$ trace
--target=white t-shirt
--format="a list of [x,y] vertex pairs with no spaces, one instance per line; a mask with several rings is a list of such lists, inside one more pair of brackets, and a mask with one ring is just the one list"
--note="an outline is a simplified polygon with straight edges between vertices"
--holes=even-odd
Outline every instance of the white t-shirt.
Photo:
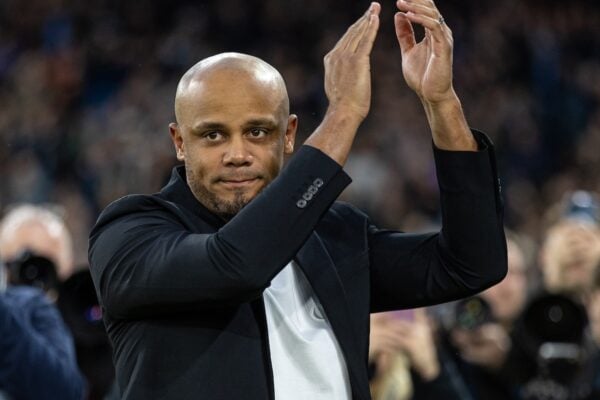
[[306,278],[296,263],[292,261],[272,280],[270,287],[263,294],[265,305],[276,400],[350,400],[351,393],[347,369],[343,355],[322,307]]

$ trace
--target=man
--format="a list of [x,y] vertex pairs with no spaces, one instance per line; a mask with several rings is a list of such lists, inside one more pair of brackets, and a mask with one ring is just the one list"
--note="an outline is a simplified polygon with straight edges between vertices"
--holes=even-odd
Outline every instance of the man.
[[72,240],[71,235],[62,218],[48,208],[30,204],[22,204],[9,210],[0,223],[0,253],[4,262],[9,262],[19,258],[24,251],[28,251],[37,256],[44,257],[53,263],[56,269],[57,276],[61,281],[67,279],[72,273],[74,269]]
[[595,271],[600,260],[600,212],[597,198],[593,193],[582,191],[576,191],[565,197],[558,207],[562,212],[544,232],[545,237],[540,252],[540,261],[543,279],[543,290],[552,293],[558,293],[571,295],[580,300],[591,290],[594,279]]
[[[395,25],[403,56],[403,71],[409,85],[421,98],[432,129],[442,193],[443,233],[414,236],[376,229],[363,214],[348,205],[332,203],[350,181],[342,170],[359,125],[370,109],[370,53],[379,25],[380,4],[376,3],[348,30],[325,59],[325,90],[330,103],[323,121],[282,171],[283,157],[293,152],[298,117],[290,113],[285,85],[279,73],[263,61],[242,54],[221,54],[201,61],[182,76],[175,99],[176,122],[169,127],[178,157],[186,166],[175,169],[169,184],[158,195],[128,196],[107,207],[91,233],[89,250],[93,279],[105,312],[106,329],[113,343],[118,382],[124,399],[370,399],[367,372],[369,313],[436,303],[471,294],[498,282],[505,274],[505,251],[500,202],[490,145],[480,133],[476,140],[467,126],[451,82],[451,33],[431,0],[399,2]],[[411,23],[425,26],[426,40],[416,43]]]
[[70,264],[70,237],[60,218],[44,208],[31,205],[22,205],[11,210],[0,222],[0,353],[2,357],[0,364],[0,399],[82,399],[85,392],[85,382],[77,366],[74,344],[72,338],[57,309],[51,302],[48,295],[34,287],[6,285],[6,268],[1,260],[14,260],[22,251],[27,250],[44,257],[51,259],[59,266],[59,271],[67,271]]
[[507,242],[508,273],[505,279],[499,284],[483,292],[481,296],[490,306],[491,320],[470,329],[457,326],[450,331],[450,339],[453,346],[451,353],[456,357],[455,361],[471,397],[475,399],[495,400],[520,398],[515,387],[509,377],[517,371],[525,369],[528,364],[518,363],[510,358],[513,346],[512,337],[514,325],[520,316],[526,304],[528,291],[526,255],[520,243],[510,237]]

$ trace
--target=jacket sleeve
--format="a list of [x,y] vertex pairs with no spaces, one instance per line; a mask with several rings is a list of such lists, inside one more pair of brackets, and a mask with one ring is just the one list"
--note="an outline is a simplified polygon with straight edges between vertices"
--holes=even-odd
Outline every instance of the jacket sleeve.
[[185,311],[190,308],[209,306],[227,306],[258,297],[274,277],[292,258],[310,234],[321,217],[351,180],[337,163],[315,148],[303,145],[279,176],[270,185],[231,220],[215,233],[209,234],[192,233],[166,209],[141,207],[112,221],[102,222],[92,231],[89,251],[91,272],[102,304],[110,315],[117,318],[127,318]]
[[2,355],[0,359],[0,392],[4,391],[16,399],[50,399],[81,400],[84,395],[84,381],[77,367],[73,343],[70,335],[55,307],[42,294],[26,288],[18,289],[18,295],[6,293],[0,296],[0,351]]
[[371,311],[376,312],[404,308],[414,308],[449,301],[477,293],[502,280],[507,272],[506,246],[503,225],[503,208],[492,143],[481,133],[473,131],[480,147],[478,152],[446,151],[434,149],[441,204],[442,226],[440,232],[428,234],[410,234],[381,230],[372,225],[368,229],[369,250],[371,270]]

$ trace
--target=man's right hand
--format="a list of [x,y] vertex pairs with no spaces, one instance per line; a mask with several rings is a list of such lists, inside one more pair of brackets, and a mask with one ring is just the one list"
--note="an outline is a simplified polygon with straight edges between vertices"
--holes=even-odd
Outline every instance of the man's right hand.
[[357,117],[361,121],[367,116],[370,107],[371,93],[370,55],[377,32],[379,23],[378,17],[380,10],[380,4],[372,3],[364,15],[357,20],[346,32],[331,51],[324,57],[325,73],[325,90],[329,103],[329,110],[347,112]]
[[380,3],[373,2],[365,14],[352,25],[329,53],[324,57],[325,71],[325,91],[330,104],[323,121],[317,130],[307,139],[306,144],[316,147],[340,164],[344,165],[359,125],[367,115],[370,107],[371,97],[370,55],[379,25]]

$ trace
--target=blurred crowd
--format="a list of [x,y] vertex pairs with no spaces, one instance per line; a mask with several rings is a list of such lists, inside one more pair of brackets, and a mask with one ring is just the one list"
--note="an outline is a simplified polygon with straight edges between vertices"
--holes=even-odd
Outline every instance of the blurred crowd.
[[[200,59],[219,52],[236,51],[257,55],[277,68],[287,82],[292,111],[300,117],[299,140],[306,138],[318,124],[327,104],[323,90],[322,59],[347,27],[364,9],[367,2],[334,0],[222,0],[216,1],[160,0],[123,1],[113,0],[2,0],[0,6],[0,215],[6,215],[16,203],[48,204],[66,223],[73,252],[68,262],[38,251],[61,268],[48,298],[61,303],[53,288],[66,287],[63,299],[82,298],[87,283],[86,272],[88,232],[102,207],[128,193],[158,191],[176,163],[167,125],[174,119],[173,99],[180,74]],[[583,307],[589,314],[577,349],[590,355],[599,337],[600,279],[596,278],[599,212],[585,195],[600,191],[600,3],[587,0],[508,0],[501,2],[474,0],[438,0],[438,6],[455,35],[455,85],[471,126],[486,133],[495,141],[505,203],[505,221],[514,238],[511,270],[506,281],[518,289],[484,295],[474,303],[389,316],[374,316],[373,333],[394,343],[373,348],[373,377],[382,380],[396,362],[407,365],[415,397],[433,375],[445,377],[444,385],[460,390],[457,398],[493,399],[475,387],[495,384],[515,395],[547,376],[536,359],[528,375],[514,376],[511,362],[524,358],[511,343],[521,343],[512,328],[537,297],[550,302],[545,294],[563,296],[572,302],[547,307]],[[403,81],[400,56],[392,26],[393,1],[382,1],[382,27],[372,55],[373,98],[370,116],[362,125],[346,169],[355,181],[342,196],[370,214],[378,225],[401,230],[431,230],[439,225],[438,193],[428,128],[420,103]],[[75,333],[76,348],[83,342],[103,352],[105,344],[95,330]],[[576,190],[583,190],[584,206],[591,221],[569,218]],[[466,316],[477,321],[467,328],[455,326],[461,307],[488,311]],[[82,309],[95,329],[98,317],[87,299]],[[502,310],[503,302],[494,298],[517,302],[512,311]],[[429,355],[409,349],[426,347],[426,342],[434,346]],[[479,349],[474,345],[493,337],[491,348]],[[23,255],[4,250],[5,262]],[[100,386],[111,380],[110,372],[103,371]],[[591,356],[581,363],[583,371],[596,360]],[[378,327],[389,325],[392,333],[379,335]],[[399,361],[388,352],[404,354]],[[80,368],[90,375],[79,356]],[[402,345],[392,338],[403,337]],[[65,284],[72,276],[76,283]]]

